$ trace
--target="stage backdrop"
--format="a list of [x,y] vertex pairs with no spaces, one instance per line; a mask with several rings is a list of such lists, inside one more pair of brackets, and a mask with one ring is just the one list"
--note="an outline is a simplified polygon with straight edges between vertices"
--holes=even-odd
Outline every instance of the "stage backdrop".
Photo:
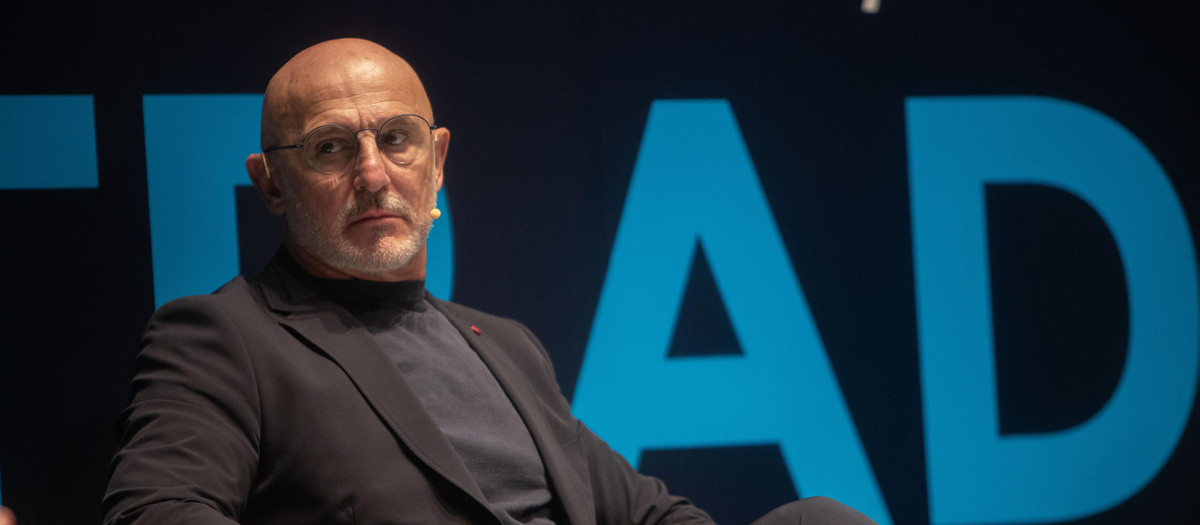
[[315,42],[348,35],[374,39],[410,60],[423,77],[439,124],[453,130],[439,220],[432,234],[429,288],[444,298],[524,321],[541,337],[577,415],[642,471],[658,476],[726,523],[743,522],[797,496],[829,495],[861,509],[882,524],[1059,523],[1200,523],[1200,426],[1196,406],[1200,325],[1196,257],[1200,159],[1200,50],[1195,3],[915,1],[418,3],[354,2],[153,3],[7,6],[2,25],[4,85],[0,86],[0,330],[0,502],[15,509],[23,525],[95,523],[115,440],[111,426],[125,403],[142,327],[155,306],[181,295],[209,292],[239,272],[255,273],[275,249],[279,235],[245,179],[243,159],[258,149],[258,106],[268,78],[290,55]]

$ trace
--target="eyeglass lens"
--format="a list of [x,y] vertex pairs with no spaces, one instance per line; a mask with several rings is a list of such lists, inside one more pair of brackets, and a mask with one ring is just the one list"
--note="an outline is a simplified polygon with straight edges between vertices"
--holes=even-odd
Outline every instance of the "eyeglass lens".
[[[342,125],[327,125],[316,128],[305,137],[302,149],[308,161],[313,168],[322,173],[338,173],[352,163],[356,156],[359,144],[355,133]],[[420,117],[413,115],[403,115],[388,120],[377,132],[376,141],[380,154],[395,164],[406,165],[415,162],[425,151],[431,135],[429,125]]]

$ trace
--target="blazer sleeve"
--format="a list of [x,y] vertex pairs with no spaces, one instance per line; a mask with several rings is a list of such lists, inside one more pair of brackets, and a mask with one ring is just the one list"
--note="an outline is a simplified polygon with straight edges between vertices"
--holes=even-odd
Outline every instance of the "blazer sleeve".
[[111,466],[111,479],[103,502],[104,524],[113,525],[170,523],[174,525],[235,524],[244,507],[253,484],[258,456],[260,410],[252,363],[236,322],[211,295],[177,299],[159,309],[149,322],[136,363],[132,403],[117,420],[118,448]]
[[577,438],[586,460],[587,481],[592,493],[597,524],[713,524],[711,517],[686,499],[669,493],[665,485],[659,479],[636,472],[622,456],[614,451],[599,437],[569,413],[569,404],[558,388],[552,364],[544,348],[534,334],[522,324],[516,323],[541,354],[542,372],[548,375],[554,386],[555,399],[546,404],[554,410],[566,411],[570,420],[576,422]]

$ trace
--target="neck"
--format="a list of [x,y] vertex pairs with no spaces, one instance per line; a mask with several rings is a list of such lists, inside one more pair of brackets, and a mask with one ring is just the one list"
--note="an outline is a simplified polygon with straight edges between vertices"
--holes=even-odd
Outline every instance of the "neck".
[[333,267],[314,256],[302,247],[292,243],[287,243],[286,247],[299,266],[306,272],[315,277],[325,279],[358,279],[372,281],[391,282],[425,280],[426,249],[422,247],[403,267],[376,273],[359,271],[354,269]]

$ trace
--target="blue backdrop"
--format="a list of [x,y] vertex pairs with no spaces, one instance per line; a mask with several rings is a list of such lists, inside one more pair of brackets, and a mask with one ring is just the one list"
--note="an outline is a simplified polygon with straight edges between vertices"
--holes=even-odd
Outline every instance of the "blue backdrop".
[[743,522],[797,496],[833,495],[886,524],[1025,523],[1194,523],[1200,520],[1200,426],[1195,400],[1200,372],[1200,291],[1196,259],[1200,158],[1200,40],[1194,33],[1198,7],[1110,3],[837,1],[750,4],[602,2],[478,5],[464,2],[401,4],[369,1],[346,3],[12,6],[1,24],[7,82],[0,88],[0,142],[7,152],[0,176],[0,498],[27,525],[97,522],[114,442],[111,425],[125,404],[142,327],[155,306],[180,295],[208,292],[239,272],[254,273],[273,252],[279,237],[245,177],[242,160],[257,149],[258,105],[269,76],[296,51],[324,39],[354,35],[378,41],[408,59],[422,75],[439,123],[453,131],[440,207],[448,212],[432,231],[429,287],[436,295],[526,322],[542,339],[577,415],[634,464],[729,523]]

